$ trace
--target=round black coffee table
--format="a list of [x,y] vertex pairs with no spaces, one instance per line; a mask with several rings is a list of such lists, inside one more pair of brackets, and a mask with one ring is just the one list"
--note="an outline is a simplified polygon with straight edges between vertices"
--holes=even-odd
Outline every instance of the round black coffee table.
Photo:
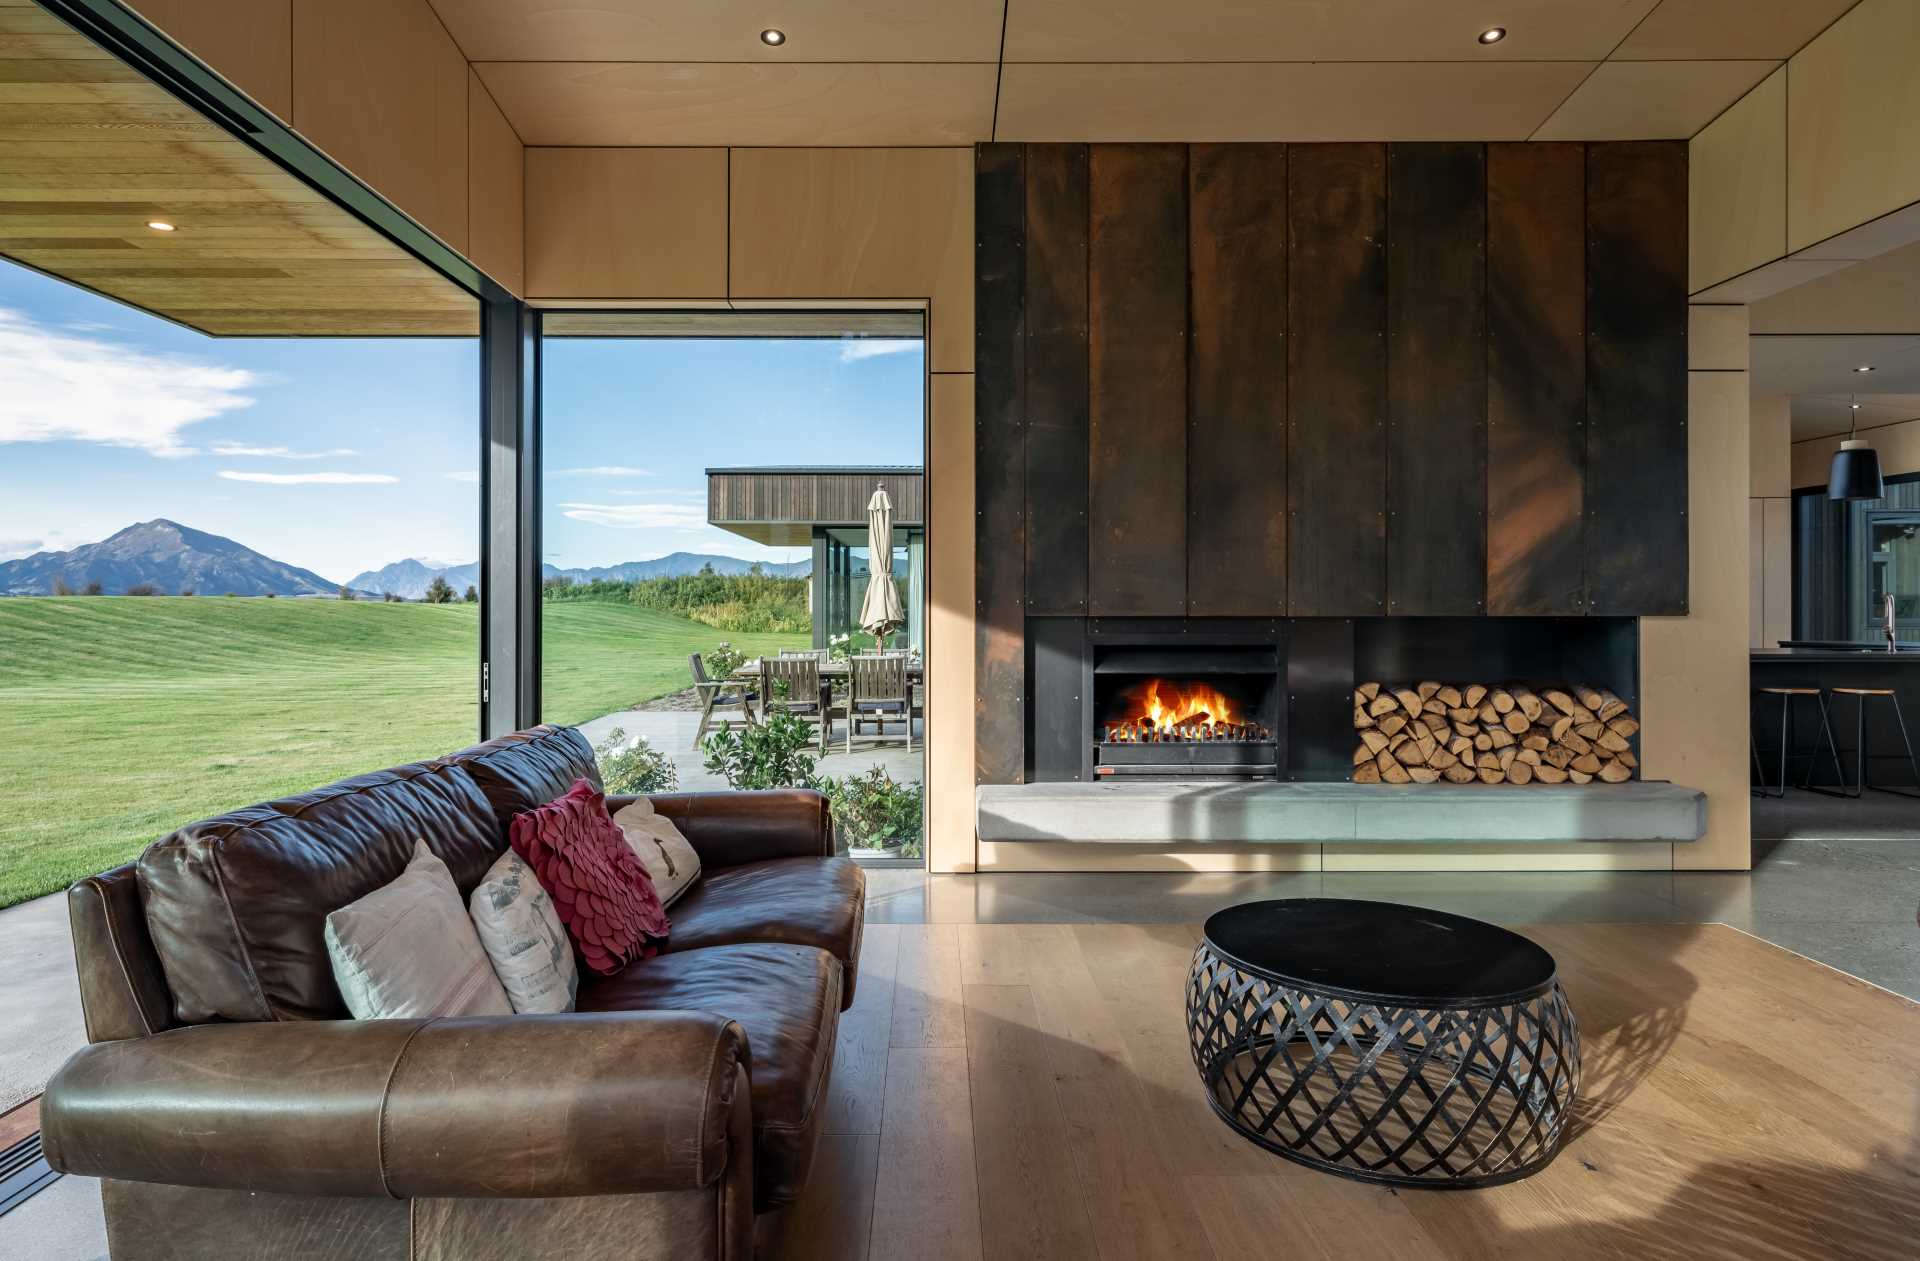
[[1341,899],[1292,899],[1242,904],[1211,916],[1195,955],[1187,987],[1187,1022],[1192,1052],[1214,1111],[1240,1134],[1288,1159],[1360,1180],[1422,1187],[1468,1188],[1513,1181],[1547,1166],[1558,1150],[1579,1078],[1579,1034],[1550,953],[1518,933],[1465,917],[1395,904]]

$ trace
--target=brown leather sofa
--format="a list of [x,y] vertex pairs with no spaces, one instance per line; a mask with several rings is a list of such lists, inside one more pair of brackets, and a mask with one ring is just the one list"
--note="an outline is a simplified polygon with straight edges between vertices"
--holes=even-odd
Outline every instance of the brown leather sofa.
[[48,1085],[41,1112],[46,1157],[58,1170],[100,1177],[114,1258],[750,1258],[753,1215],[792,1202],[805,1184],[823,1114],[839,1013],[853,996],[863,922],[864,874],[834,851],[826,802],[810,791],[655,796],[702,857],[702,878],[672,909],[669,946],[612,978],[583,975],[576,1014],[354,1022],[334,986],[322,938],[325,914],[396,878],[420,836],[469,892],[505,846],[510,819],[597,772],[588,743],[574,730],[543,727],[194,824],[151,846],[138,861],[74,885],[68,896],[89,1042]]

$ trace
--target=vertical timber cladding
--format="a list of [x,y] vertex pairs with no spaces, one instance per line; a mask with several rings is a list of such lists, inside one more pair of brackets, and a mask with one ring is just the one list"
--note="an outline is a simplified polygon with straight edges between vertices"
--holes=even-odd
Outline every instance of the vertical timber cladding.
[[976,691],[976,778],[981,783],[1018,783],[1024,778],[1025,687],[1025,319],[1024,225],[1026,196],[1023,149],[1020,145],[981,145],[976,154]]
[[1387,186],[1384,144],[1318,144],[1293,146],[1289,152],[1288,347],[1288,605],[1292,616],[1373,616],[1385,613],[1386,575],[1386,356],[1387,260],[1385,247]]
[[1395,615],[1476,615],[1485,612],[1487,379],[1486,374],[1486,191],[1484,146],[1476,143],[1394,144],[1388,148],[1387,613]]
[[1088,146],[1032,144],[1025,147],[1025,255],[1026,601],[1029,614],[1085,616],[1088,594],[1089,400],[1088,363]]
[[1093,615],[1180,615],[1186,612],[1187,368],[1187,149],[1183,144],[1091,145],[1089,156],[1089,383],[1090,390],[1089,613]]
[[1586,354],[1585,149],[1580,144],[1516,143],[1487,146],[1488,245],[1487,272],[1488,329],[1487,610],[1492,615],[1576,614],[1584,611]]
[[1287,610],[1286,406],[1287,150],[1285,145],[1192,145],[1189,158],[1191,342],[1187,453],[1187,606],[1192,616],[1282,616]]
[[1673,616],[1688,611],[1686,293],[1688,234],[1686,145],[1682,142],[1590,143],[1586,151],[1587,297],[1586,463],[1585,468],[1587,613]]

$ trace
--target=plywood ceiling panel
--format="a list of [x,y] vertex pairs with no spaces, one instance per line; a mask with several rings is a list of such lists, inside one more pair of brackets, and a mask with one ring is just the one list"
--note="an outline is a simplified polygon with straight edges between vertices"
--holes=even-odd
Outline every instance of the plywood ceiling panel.
[[1846,435],[1852,427],[1851,402],[1859,402],[1858,427],[1869,441],[1873,441],[1872,429],[1920,419],[1920,394],[1858,395],[1834,394],[1830,395],[1798,395],[1789,400],[1792,441],[1799,442]]
[[[998,55],[1003,11],[1001,0],[808,0],[807,4],[772,0],[440,0],[430,0],[470,60],[770,62],[994,62]],[[769,26],[784,30],[788,42],[776,48],[762,43],[758,33]]]
[[994,65],[812,64],[792,65],[730,64],[487,62],[476,68],[524,141],[530,145],[646,146],[651,145],[897,146],[969,144],[987,137],[991,127],[996,71]]
[[1664,0],[1634,29],[1612,56],[1616,60],[1782,59],[1791,56],[1855,4],[1856,0]]
[[1526,139],[1593,67],[1578,62],[1519,62],[1480,65],[1407,63],[1146,65],[1007,65],[1003,71],[997,135],[1000,140],[1171,141],[1513,140]]
[[1735,61],[1605,62],[1550,116],[1533,138],[1541,140],[1688,139],[1775,69],[1778,63],[1768,60]]
[[[0,3],[0,255],[216,335],[470,335],[477,331],[477,305],[470,296],[332,203],[36,7]],[[177,225],[171,234],[147,228],[153,218]]]
[[[1429,0],[1153,0],[1030,0],[1008,6],[1005,56],[1008,62],[1341,61],[1414,61],[1601,60],[1654,8],[1658,0],[1470,0],[1466,3]],[[1489,47],[1478,44],[1476,36],[1493,25],[1507,27],[1509,38]]]

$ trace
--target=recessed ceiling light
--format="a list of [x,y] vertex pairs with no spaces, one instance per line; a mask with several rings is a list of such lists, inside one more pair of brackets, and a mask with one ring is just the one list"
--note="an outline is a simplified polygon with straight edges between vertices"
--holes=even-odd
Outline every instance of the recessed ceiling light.
[[1875,370],[1872,365],[1863,365],[1853,368],[1854,373],[1868,373]]
[[1491,45],[1499,42],[1507,36],[1507,28],[1495,26],[1488,29],[1478,35],[1478,42],[1483,45]]
[[175,225],[170,222],[155,219],[147,222],[146,226],[152,230],[160,232],[172,232],[176,230]]
[[1850,410],[1856,411],[1860,410],[1860,405],[1856,402],[1850,404]]
[[760,31],[759,38],[764,44],[775,47],[783,45],[786,41],[786,35],[782,30],[775,28],[768,28]]

